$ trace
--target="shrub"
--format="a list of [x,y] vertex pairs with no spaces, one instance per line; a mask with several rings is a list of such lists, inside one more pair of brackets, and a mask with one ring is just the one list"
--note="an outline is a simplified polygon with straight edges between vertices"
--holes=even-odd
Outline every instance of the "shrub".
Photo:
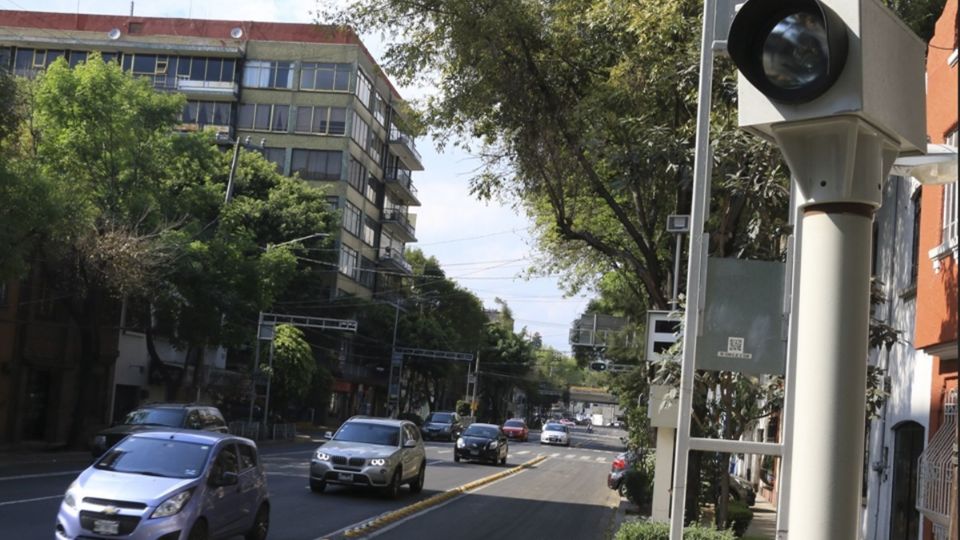
[[415,413],[408,412],[398,414],[398,419],[403,420],[407,420],[412,422],[419,427],[423,425],[423,420],[420,416]]
[[[669,540],[669,523],[664,523],[640,520],[625,522],[615,534],[614,540]],[[724,531],[698,526],[685,527],[683,536],[684,540],[735,540],[735,537],[731,531]]]
[[471,405],[469,401],[463,400],[458,400],[455,407],[456,412],[461,416],[471,416]]
[[633,503],[641,507],[645,504],[652,502],[652,490],[653,492],[652,478],[643,468],[626,471],[623,480],[626,490],[626,497]]
[[748,508],[744,502],[736,501],[732,501],[728,503],[727,512],[727,522],[731,527],[735,535],[739,537],[744,535],[753,517],[753,512]]

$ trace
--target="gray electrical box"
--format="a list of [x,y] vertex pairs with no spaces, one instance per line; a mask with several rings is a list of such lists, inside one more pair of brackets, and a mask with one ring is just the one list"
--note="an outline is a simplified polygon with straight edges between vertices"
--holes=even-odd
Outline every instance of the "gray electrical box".
[[697,343],[696,365],[698,369],[731,371],[754,374],[770,374],[783,375],[785,370],[786,346],[784,327],[786,323],[783,307],[785,264],[778,262],[755,261],[729,258],[708,258],[704,311],[701,319],[702,331]]

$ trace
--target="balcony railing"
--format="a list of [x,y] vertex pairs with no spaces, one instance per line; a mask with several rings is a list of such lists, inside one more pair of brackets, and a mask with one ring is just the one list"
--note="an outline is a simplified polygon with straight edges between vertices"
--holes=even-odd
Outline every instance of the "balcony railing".
[[384,211],[382,222],[386,225],[393,225],[406,237],[403,241],[410,242],[416,242],[415,229],[410,219],[404,210],[397,209],[388,209]]
[[419,206],[418,191],[412,182],[411,173],[409,170],[393,168],[395,169],[388,170],[385,176],[386,186],[399,200],[405,204],[413,206]]
[[239,91],[239,86],[236,82],[206,81],[188,79],[177,77],[176,89],[180,91],[198,94],[238,96]]
[[934,524],[934,536],[936,540],[946,539],[950,520],[950,500],[953,477],[957,422],[957,389],[953,389],[947,394],[944,406],[944,421],[921,454],[919,460],[919,474],[917,486],[917,510]]
[[413,138],[402,132],[394,126],[390,130],[389,142],[391,149],[407,166],[411,170],[423,171],[422,158],[415,146]]
[[413,272],[412,267],[405,259],[402,251],[394,248],[387,247],[380,249],[379,256],[379,261],[392,265],[405,273],[410,274]]

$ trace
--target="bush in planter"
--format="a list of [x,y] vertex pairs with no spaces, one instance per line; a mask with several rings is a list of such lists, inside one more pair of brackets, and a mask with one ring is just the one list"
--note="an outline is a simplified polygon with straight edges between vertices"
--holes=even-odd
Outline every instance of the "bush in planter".
[[642,468],[627,470],[622,480],[626,490],[626,495],[629,500],[636,505],[641,508],[641,514],[645,514],[642,509],[651,505],[653,488],[652,477],[647,471]]
[[729,501],[727,509],[727,522],[737,537],[742,537],[745,533],[753,517],[753,512],[747,507],[745,503],[738,501]]
[[[640,520],[625,522],[615,534],[614,540],[669,540],[669,531],[670,527],[668,523],[654,522]],[[736,540],[732,531],[724,531],[698,526],[685,527],[683,536],[684,540]]]
[[400,413],[397,418],[400,420],[407,420],[413,422],[417,427],[421,427],[423,423],[423,419],[418,415],[414,413],[410,412],[406,412],[404,413]]

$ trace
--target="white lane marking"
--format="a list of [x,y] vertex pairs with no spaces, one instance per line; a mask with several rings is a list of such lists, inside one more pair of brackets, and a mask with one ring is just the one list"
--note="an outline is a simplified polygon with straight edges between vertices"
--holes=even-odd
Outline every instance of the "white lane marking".
[[581,460],[588,460],[591,458],[588,456],[583,455],[578,458]]
[[440,454],[447,454],[452,453],[452,450],[446,449],[448,450],[441,450],[436,453]]
[[62,499],[64,495],[62,494],[56,495],[26,499],[9,501],[0,502],[0,507],[8,505],[41,501],[46,500],[58,499]]
[[517,455],[525,455],[530,453],[532,452],[528,450],[524,450],[522,451],[516,452]]
[[599,457],[595,458],[596,461],[601,463],[605,463],[606,462],[606,458],[602,457]]
[[28,474],[24,475],[0,477],[0,481],[19,480],[23,479],[40,478],[61,476],[70,475],[77,475],[84,470],[75,470],[73,471],[69,471],[45,473]]
[[551,456],[550,457],[556,458],[560,456],[560,454],[558,453],[553,453],[549,455]]
[[577,456],[574,454],[568,454],[564,457],[567,459],[573,459]]

